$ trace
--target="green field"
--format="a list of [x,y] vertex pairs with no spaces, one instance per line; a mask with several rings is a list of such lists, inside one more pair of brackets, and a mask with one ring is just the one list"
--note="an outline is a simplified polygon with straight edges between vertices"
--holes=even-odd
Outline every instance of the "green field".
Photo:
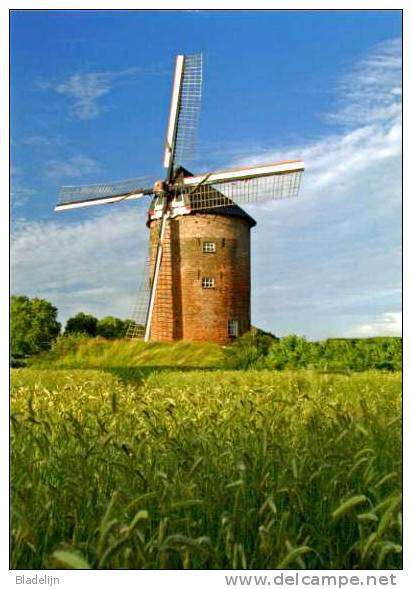
[[316,569],[401,568],[401,373],[365,372],[358,374],[319,374],[308,371],[234,371],[208,369],[218,363],[219,351],[216,347],[194,350],[188,346],[180,368],[173,367],[177,348],[154,346],[142,361],[143,348],[127,364],[113,346],[109,352],[103,345],[97,356],[76,358],[76,351],[66,350],[66,355],[45,356],[32,367],[12,371],[11,410],[11,490],[12,568],[174,568],[235,569],[312,568]]

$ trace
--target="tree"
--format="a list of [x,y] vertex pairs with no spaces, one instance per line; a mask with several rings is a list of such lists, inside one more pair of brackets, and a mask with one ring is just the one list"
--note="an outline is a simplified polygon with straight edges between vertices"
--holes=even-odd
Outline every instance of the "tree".
[[96,336],[97,332],[98,319],[92,315],[81,312],[73,317],[68,319],[66,325],[64,334],[84,334],[92,337]]
[[50,349],[53,342],[60,333],[61,325],[57,320],[57,308],[46,300],[38,298],[31,299],[26,296],[12,296],[10,303],[10,343],[12,356],[22,356],[31,355],[46,350]]
[[118,318],[111,316],[106,316],[98,321],[97,328],[97,335],[101,336],[105,338],[110,339],[120,338],[124,336],[127,328],[126,322]]

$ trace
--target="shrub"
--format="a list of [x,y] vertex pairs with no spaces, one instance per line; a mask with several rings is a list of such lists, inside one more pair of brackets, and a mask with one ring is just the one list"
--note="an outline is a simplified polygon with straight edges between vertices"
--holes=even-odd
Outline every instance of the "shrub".
[[263,367],[265,363],[265,358],[275,338],[275,336],[255,330],[243,335],[225,349],[225,355],[224,363],[226,367],[234,369],[242,369]]
[[267,368],[276,370],[293,369],[306,369],[323,370],[335,372],[360,371],[371,369],[394,371],[402,369],[402,339],[394,337],[382,337],[362,339],[352,339],[338,338],[317,342],[311,342],[302,337],[291,335],[279,339],[258,331],[246,334],[227,347],[225,351],[225,367],[236,369],[259,368]]
[[304,338],[294,335],[290,335],[272,343],[266,357],[266,365],[270,368],[274,368],[279,370],[287,368],[293,369],[298,368],[308,368],[313,366],[316,354],[315,349],[313,349],[313,345]]

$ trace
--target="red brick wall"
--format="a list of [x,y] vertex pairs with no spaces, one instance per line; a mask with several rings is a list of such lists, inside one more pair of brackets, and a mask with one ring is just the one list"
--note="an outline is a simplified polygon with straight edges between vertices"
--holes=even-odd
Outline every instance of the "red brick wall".
[[[212,341],[223,344],[231,340],[228,335],[228,319],[238,319],[239,335],[250,329],[250,228],[248,222],[242,218],[211,214],[191,214],[168,219],[165,233],[162,263],[153,315],[151,331],[151,340],[170,341],[178,339],[197,341]],[[150,221],[151,261],[151,275],[153,275],[157,239],[159,228],[159,220]],[[204,241],[214,242],[216,246],[216,253],[203,253],[202,246]],[[216,285],[211,289],[202,288],[201,281],[202,277],[213,277]]]

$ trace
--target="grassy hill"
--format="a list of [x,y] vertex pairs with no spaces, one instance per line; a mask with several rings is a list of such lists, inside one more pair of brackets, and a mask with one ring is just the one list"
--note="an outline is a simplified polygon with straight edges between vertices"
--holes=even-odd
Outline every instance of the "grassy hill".
[[247,333],[229,346],[221,346],[211,343],[199,343],[183,341],[170,343],[151,342],[146,344],[140,340],[89,338],[82,336],[60,337],[52,351],[32,357],[29,363],[32,367],[54,368],[91,368],[132,370],[137,369],[202,369],[211,368],[248,369],[253,368],[279,370],[307,369],[321,371],[352,371],[357,372],[373,369],[395,371],[402,369],[402,339],[393,337],[354,339],[335,338],[317,342],[308,341],[303,337],[292,335],[277,339],[261,332],[257,334]]
[[155,342],[145,343],[140,340],[107,340],[103,338],[71,337],[65,337],[59,339],[53,351],[34,356],[29,365],[33,367],[76,368],[157,367],[170,368],[215,368],[221,366],[223,361],[222,347],[212,343],[201,343],[185,342],[165,343]]

